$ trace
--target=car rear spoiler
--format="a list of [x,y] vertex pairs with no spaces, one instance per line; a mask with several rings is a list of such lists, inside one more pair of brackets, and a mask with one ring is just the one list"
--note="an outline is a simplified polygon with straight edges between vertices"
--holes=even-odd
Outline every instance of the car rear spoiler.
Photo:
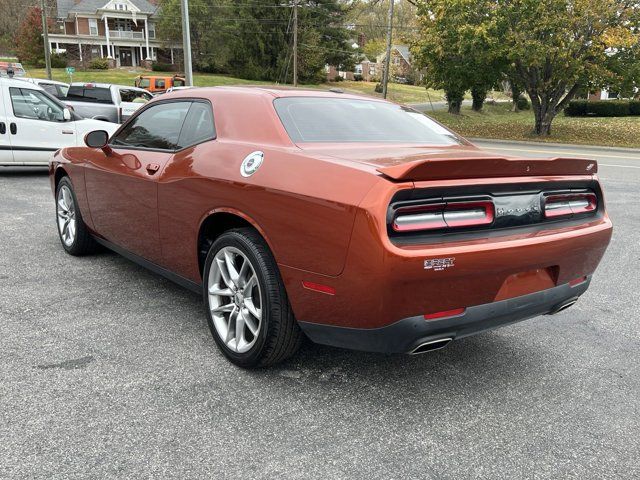
[[499,157],[476,156],[478,157],[468,157],[420,160],[377,169],[377,171],[394,180],[411,181],[479,178],[494,177],[543,176],[553,175],[588,175],[595,174],[598,169],[596,161],[587,159],[558,157],[547,159],[535,159],[531,158],[511,159]]

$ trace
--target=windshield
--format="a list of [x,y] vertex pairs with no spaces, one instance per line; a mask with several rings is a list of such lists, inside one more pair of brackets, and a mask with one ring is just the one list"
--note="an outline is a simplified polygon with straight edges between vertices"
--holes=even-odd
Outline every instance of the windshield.
[[315,97],[285,97],[274,100],[275,108],[291,140],[296,143],[311,142],[330,142],[334,143],[355,142],[414,143],[442,146],[462,144],[461,140],[448,130],[428,117],[414,110],[394,104],[378,101]]

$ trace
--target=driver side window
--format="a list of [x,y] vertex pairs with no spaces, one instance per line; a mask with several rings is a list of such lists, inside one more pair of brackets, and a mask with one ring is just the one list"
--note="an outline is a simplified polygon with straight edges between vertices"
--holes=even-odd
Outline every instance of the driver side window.
[[46,95],[44,92],[25,88],[9,88],[14,115],[17,117],[23,118],[56,122],[64,122],[64,108]]

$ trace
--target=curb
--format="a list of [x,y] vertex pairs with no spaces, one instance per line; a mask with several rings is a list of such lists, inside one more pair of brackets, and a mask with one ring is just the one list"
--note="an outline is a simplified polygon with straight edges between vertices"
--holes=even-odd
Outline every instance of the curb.
[[467,138],[472,142],[493,143],[517,146],[538,146],[571,149],[576,149],[597,151],[604,152],[611,152],[632,153],[640,156],[640,148],[618,147],[612,147],[592,145],[546,142],[506,140],[502,139],[480,138]]

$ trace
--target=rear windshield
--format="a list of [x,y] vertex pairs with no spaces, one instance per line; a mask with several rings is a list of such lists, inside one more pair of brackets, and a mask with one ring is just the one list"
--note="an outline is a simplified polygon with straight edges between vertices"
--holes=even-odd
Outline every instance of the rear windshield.
[[412,109],[389,103],[377,101],[315,97],[285,97],[274,100],[275,108],[289,136],[294,143],[313,142],[372,142],[395,143],[412,143],[434,145],[458,145],[462,142],[451,132],[428,117]]
[[108,88],[77,86],[71,86],[68,91],[67,95],[67,99],[71,101],[80,101],[100,103],[111,104],[113,103],[110,89]]

